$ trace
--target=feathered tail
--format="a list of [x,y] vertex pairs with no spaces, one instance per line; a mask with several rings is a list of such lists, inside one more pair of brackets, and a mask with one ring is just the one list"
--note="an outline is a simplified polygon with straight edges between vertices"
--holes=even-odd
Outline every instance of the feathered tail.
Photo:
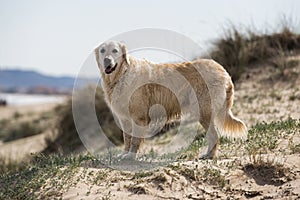
[[221,128],[220,133],[222,136],[234,138],[239,138],[246,139],[247,137],[247,128],[245,124],[239,119],[233,116],[232,112],[230,110],[233,104],[234,88],[233,84],[230,77],[229,77],[226,90],[226,108],[225,117],[223,113],[223,126],[219,127]]

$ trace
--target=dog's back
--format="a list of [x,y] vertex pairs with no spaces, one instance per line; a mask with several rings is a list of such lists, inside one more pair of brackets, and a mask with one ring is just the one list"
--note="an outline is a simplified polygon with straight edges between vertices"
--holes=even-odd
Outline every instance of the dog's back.
[[[177,63],[171,64],[156,64],[148,62],[144,63],[141,60],[138,64],[140,68],[136,71],[137,73],[136,79],[143,81],[147,80],[153,84],[146,84],[135,91],[131,97],[129,110],[131,115],[137,122],[141,119],[143,124],[148,124],[150,120],[148,113],[150,108],[156,104],[162,105],[166,111],[168,119],[182,114],[182,110],[184,106],[190,106],[191,102],[190,93],[195,92],[199,106],[200,118],[200,122],[207,130],[211,122],[211,117],[214,116],[215,123],[218,127],[218,134],[233,137],[245,137],[246,133],[246,128],[243,122],[234,117],[230,110],[233,103],[234,88],[230,76],[222,66],[212,60],[204,59],[199,59],[192,62]],[[175,92],[161,84],[156,84],[165,79],[164,84],[176,85]],[[178,75],[173,74],[178,73],[185,79],[176,78]]]

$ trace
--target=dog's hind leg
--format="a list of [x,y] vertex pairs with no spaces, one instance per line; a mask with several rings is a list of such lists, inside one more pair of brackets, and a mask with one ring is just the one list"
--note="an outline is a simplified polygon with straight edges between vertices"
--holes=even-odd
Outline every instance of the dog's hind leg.
[[206,137],[207,139],[208,146],[207,153],[198,157],[201,159],[211,159],[215,158],[217,153],[217,149],[219,145],[219,139],[217,131],[213,123],[211,123],[207,131]]
[[[144,133],[146,125],[144,127],[142,124],[145,124],[141,122],[140,121],[139,125],[134,122],[132,122],[132,134],[131,143],[129,151],[130,155],[131,154],[135,157],[139,150],[142,142],[144,138]],[[142,126],[140,126],[141,124]]]

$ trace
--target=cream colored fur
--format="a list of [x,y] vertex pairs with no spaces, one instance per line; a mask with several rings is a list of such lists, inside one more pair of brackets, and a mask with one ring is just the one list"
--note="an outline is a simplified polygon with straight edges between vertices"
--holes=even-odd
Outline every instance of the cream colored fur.
[[[95,49],[96,60],[101,73],[102,86],[105,96],[106,101],[111,110],[118,118],[124,132],[125,153],[124,157],[137,153],[143,138],[147,136],[142,127],[147,126],[150,122],[149,109],[154,105],[159,104],[163,106],[166,112],[167,120],[175,116],[181,115],[182,107],[189,106],[196,103],[199,108],[199,121],[207,131],[208,151],[200,158],[215,158],[219,140],[219,136],[228,136],[234,138],[246,138],[247,134],[247,130],[245,124],[234,116],[230,110],[233,104],[234,87],[231,78],[224,68],[213,60],[205,59],[199,59],[189,62],[170,64],[157,64],[144,60],[138,60],[129,55],[125,46],[117,42],[112,41],[103,44]],[[105,57],[109,57],[113,59],[112,63],[117,63],[114,71],[109,74],[106,73],[103,61]],[[158,84],[160,82],[168,83],[171,86],[176,84],[177,96],[169,89]],[[190,95],[193,91],[196,94],[197,102],[191,101]],[[117,49],[119,53],[118,57],[111,52],[111,49]],[[180,76],[186,78],[184,82],[179,78],[175,78]],[[106,53],[100,51],[104,48]],[[179,102],[184,102],[181,106]],[[152,84],[143,84],[147,82]]]

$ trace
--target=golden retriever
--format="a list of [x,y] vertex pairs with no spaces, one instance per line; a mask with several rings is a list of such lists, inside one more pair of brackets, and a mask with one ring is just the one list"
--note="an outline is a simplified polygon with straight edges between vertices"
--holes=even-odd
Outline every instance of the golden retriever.
[[[189,62],[166,64],[158,64],[143,60],[139,60],[129,55],[125,45],[115,41],[109,41],[102,44],[94,50],[96,59],[101,75],[101,82],[105,97],[107,103],[114,115],[116,115],[122,128],[123,132],[125,148],[123,158],[130,158],[135,157],[146,134],[142,128],[148,125],[153,118],[149,115],[149,110],[154,105],[160,105],[164,107],[167,119],[181,115],[182,108],[196,102],[191,102],[190,94],[194,92],[197,99],[197,107],[199,114],[199,121],[207,132],[206,136],[208,145],[207,153],[201,156],[202,159],[211,159],[216,157],[216,153],[219,142],[219,136],[229,136],[235,138],[243,138],[247,137],[247,129],[244,123],[232,114],[231,109],[233,102],[234,87],[230,76],[222,66],[214,61],[209,59],[199,59]],[[178,95],[174,95],[174,91],[157,83],[163,80],[171,86],[177,84]],[[176,73],[184,77],[188,81],[183,82],[178,85],[178,80],[172,80]],[[159,119],[161,112],[157,112],[155,117]],[[190,85],[193,91],[189,90]]]

